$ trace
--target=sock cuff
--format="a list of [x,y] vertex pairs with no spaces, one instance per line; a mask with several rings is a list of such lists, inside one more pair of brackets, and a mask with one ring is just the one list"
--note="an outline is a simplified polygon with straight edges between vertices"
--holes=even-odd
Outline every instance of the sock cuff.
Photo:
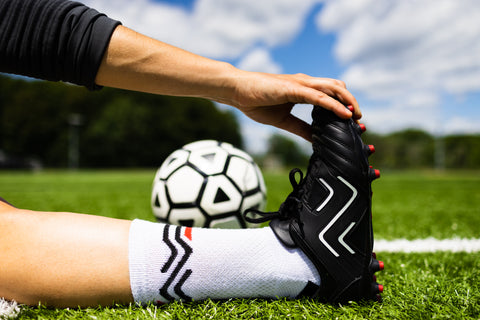
[[129,267],[131,291],[135,302],[141,304],[153,301],[163,302],[157,288],[153,286],[161,279],[153,279],[159,276],[159,271],[162,267],[163,257],[165,254],[165,250],[163,247],[162,234],[159,227],[160,224],[137,219],[134,219],[131,224],[129,234]]
[[183,291],[182,286],[193,271],[185,266],[189,260],[192,253],[191,240],[191,228],[151,222],[140,220],[134,220],[131,224],[129,236],[129,262],[130,282],[133,299],[136,303],[141,304],[152,302],[159,304],[181,299],[187,301],[192,299]]

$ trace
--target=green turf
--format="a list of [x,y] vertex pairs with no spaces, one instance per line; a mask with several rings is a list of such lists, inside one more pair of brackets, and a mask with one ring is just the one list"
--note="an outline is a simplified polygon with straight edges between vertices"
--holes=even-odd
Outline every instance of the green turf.
[[[435,318],[480,319],[480,253],[430,253],[426,254],[380,253],[378,257],[386,263],[385,271],[378,274],[379,282],[385,285],[384,302],[380,304],[374,303],[349,304],[342,306],[333,306],[306,299],[288,301],[284,300],[241,299],[224,301],[208,301],[184,304],[174,303],[160,307],[150,306],[143,307],[121,306],[110,308],[68,309],[22,308],[20,318],[51,319],[119,319],[198,319],[258,318],[287,319],[319,318],[336,319],[428,319]],[[384,239],[407,238],[411,239],[428,237],[447,238],[458,237],[477,238],[480,222],[480,171],[446,173],[426,172],[382,173],[382,178],[373,183],[374,199],[373,210],[375,237]],[[128,219],[139,218],[153,220],[149,206],[150,188],[155,170],[138,171],[46,171],[34,174],[21,172],[0,172],[0,195],[20,207],[41,210],[74,211]],[[269,197],[268,210],[275,210],[291,189],[286,173],[265,173]]]
[[385,173],[382,178],[374,182],[372,186],[374,192],[373,201],[373,213],[375,233],[378,238],[391,239],[404,237],[410,239],[423,238],[429,236],[440,238],[450,238],[457,237],[478,238],[480,222],[480,172],[475,171],[447,173],[428,172],[416,172],[391,174]]

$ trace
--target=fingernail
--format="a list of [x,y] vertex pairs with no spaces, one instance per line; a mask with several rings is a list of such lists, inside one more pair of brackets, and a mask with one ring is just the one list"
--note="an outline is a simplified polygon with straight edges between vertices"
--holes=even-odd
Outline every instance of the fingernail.
[[352,113],[354,110],[354,109],[352,105],[347,106],[347,107]]

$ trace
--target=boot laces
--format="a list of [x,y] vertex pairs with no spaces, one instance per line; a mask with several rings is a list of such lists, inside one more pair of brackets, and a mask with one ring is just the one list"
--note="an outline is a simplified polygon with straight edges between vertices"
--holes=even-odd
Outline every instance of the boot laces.
[[[301,199],[303,194],[303,190],[302,186],[304,181],[304,176],[302,170],[295,168],[290,171],[289,175],[289,179],[292,186],[293,190],[288,196],[285,201],[281,204],[278,211],[265,212],[254,208],[249,208],[243,213],[244,219],[248,222],[257,224],[269,221],[275,218],[278,218],[282,220],[297,217],[302,207]],[[251,213],[260,217],[253,217],[247,216]],[[298,183],[296,178],[297,172],[300,176]]]

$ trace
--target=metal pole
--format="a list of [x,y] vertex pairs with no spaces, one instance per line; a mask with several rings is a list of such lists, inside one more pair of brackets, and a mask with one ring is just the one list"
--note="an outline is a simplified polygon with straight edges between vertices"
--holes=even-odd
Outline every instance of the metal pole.
[[80,155],[79,148],[79,128],[84,123],[82,114],[73,113],[68,116],[69,132],[69,136],[68,159],[68,168],[75,170],[79,168],[79,159]]

